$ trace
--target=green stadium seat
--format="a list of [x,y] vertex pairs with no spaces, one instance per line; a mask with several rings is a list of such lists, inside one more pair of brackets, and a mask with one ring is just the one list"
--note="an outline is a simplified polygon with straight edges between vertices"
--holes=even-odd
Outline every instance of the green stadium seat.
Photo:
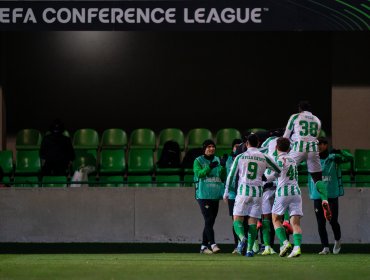
[[359,173],[363,173],[370,174],[370,149],[356,149],[355,152],[355,168],[356,174]]
[[23,129],[18,132],[16,138],[16,150],[39,150],[41,145],[42,137],[40,131],[35,129]]
[[120,149],[115,149],[113,150],[102,150],[100,154],[100,174],[106,174],[110,173],[111,174],[115,173],[116,174],[118,173],[123,174],[125,171],[125,154],[124,150]]
[[241,139],[241,135],[240,131],[234,128],[225,128],[218,130],[216,134],[216,144],[217,148],[216,150],[221,148],[226,149],[228,148],[231,152],[231,146],[234,139]]
[[72,166],[73,171],[75,171],[82,167],[87,166],[92,166],[96,168],[97,162],[97,152],[94,148],[93,150],[75,150],[75,152],[76,156]]
[[18,174],[39,174],[41,170],[41,164],[40,160],[39,151],[37,150],[21,150],[16,152],[16,164],[15,173]]
[[187,145],[187,150],[189,150],[195,148],[201,148],[204,141],[208,139],[213,139],[212,133],[209,129],[205,128],[196,128],[190,130],[187,135],[188,144]]
[[151,176],[147,176],[141,175],[143,176],[133,175],[129,175],[127,178],[128,186],[131,187],[152,187],[152,178]]
[[194,175],[186,174],[188,175],[184,175],[184,187],[195,187],[194,179]]
[[[348,162],[340,164],[340,169],[341,167],[342,174],[352,174],[353,172],[353,161],[349,162]],[[342,149],[345,151],[349,153],[350,153],[350,150],[348,149]]]
[[351,175],[342,175],[342,183],[344,187],[351,187],[353,186],[352,182]]
[[44,176],[42,179],[42,187],[67,187],[67,177],[63,176]]
[[39,187],[39,178],[35,176],[16,176],[14,179],[14,187]]
[[148,174],[152,175],[153,171],[154,171],[153,154],[153,150],[149,149],[130,149],[128,155],[128,173],[131,174]]
[[355,178],[355,185],[353,186],[358,187],[370,187],[370,175],[356,175]]
[[267,130],[263,128],[251,128],[246,130],[248,131],[246,132],[250,133],[265,132],[267,132]]
[[154,150],[156,145],[156,137],[154,131],[150,129],[144,128],[140,128],[135,130],[130,134],[130,149],[149,149]]
[[157,175],[156,177],[156,181],[155,185],[158,187],[180,187],[181,185],[181,179],[179,175]]
[[[69,131],[65,130],[64,129],[63,135],[67,137],[70,137],[70,135]],[[50,135],[51,132],[50,131],[46,131],[45,134],[45,136]]]
[[220,157],[220,159],[222,158],[224,154],[230,155],[232,150],[231,147],[231,143],[229,148],[220,148],[217,146],[216,148],[215,155],[219,157]]
[[297,168],[299,176],[300,175],[307,175],[308,173],[307,167],[307,163],[305,162],[301,162],[303,163],[299,164]]
[[122,187],[125,185],[124,181],[124,177],[122,176],[100,176],[99,181],[99,186],[104,187]]
[[75,149],[90,149],[88,150],[98,149],[99,141],[99,136],[96,130],[87,128],[83,129],[80,129],[75,132],[73,138],[73,145]]
[[127,135],[125,131],[121,129],[117,128],[112,128],[104,131],[102,137],[101,145],[102,149],[126,149],[127,147]]
[[159,138],[158,149],[162,149],[165,142],[169,141],[171,140],[176,142],[179,144],[180,150],[184,150],[185,146],[185,139],[184,134],[180,129],[176,128],[168,128],[161,130],[159,134]]
[[4,173],[4,175],[9,176],[11,176],[13,173],[14,168],[13,163],[13,152],[10,150],[3,150],[5,151],[0,151],[0,165]]

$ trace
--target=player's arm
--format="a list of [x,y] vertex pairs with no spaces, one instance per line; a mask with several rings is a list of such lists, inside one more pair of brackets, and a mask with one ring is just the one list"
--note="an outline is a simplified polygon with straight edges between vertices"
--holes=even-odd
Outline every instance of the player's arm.
[[267,167],[271,169],[274,173],[277,173],[277,175],[280,175],[281,171],[281,169],[277,163],[269,156],[268,155],[264,155],[265,159],[266,159]]
[[298,116],[298,114],[295,114],[291,116],[286,127],[283,137],[286,138],[290,139],[290,137],[294,128],[294,123]]
[[193,170],[196,177],[198,178],[202,178],[206,177],[211,170],[210,166],[208,165],[207,165],[204,167],[202,167],[202,166],[198,160],[196,159],[194,162],[193,166]]
[[238,168],[238,163],[241,156],[242,155],[238,155],[234,160],[232,165],[228,176],[227,177],[227,178],[225,186],[225,190],[223,198],[226,199],[228,198],[229,187],[232,186],[233,182],[235,182],[237,172]]

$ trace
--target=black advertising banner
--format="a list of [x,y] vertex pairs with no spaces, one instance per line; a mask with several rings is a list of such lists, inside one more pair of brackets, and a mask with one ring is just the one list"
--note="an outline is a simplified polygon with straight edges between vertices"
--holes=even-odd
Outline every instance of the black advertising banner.
[[0,30],[187,30],[191,31],[204,30],[279,31],[370,31],[370,2],[366,0],[250,0],[248,1],[4,1],[0,2]]

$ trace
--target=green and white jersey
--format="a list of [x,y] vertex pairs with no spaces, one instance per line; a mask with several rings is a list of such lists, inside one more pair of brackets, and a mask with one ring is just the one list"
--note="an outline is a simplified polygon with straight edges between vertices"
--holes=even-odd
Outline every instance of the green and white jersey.
[[262,180],[262,176],[267,168],[271,169],[275,172],[279,174],[281,170],[271,157],[262,153],[256,148],[248,148],[247,151],[237,156],[234,161],[232,165],[231,170],[227,178],[225,187],[225,191],[224,198],[228,193],[229,188],[234,181],[237,174],[239,175],[238,184],[237,195],[245,196],[258,197],[262,197],[263,190],[262,188],[263,184]]
[[278,137],[274,136],[271,136],[264,141],[259,149],[262,153],[267,154],[271,157],[274,158],[277,156],[276,148],[277,142]]
[[[235,199],[236,195],[236,193],[235,180],[232,182],[230,182],[229,189],[229,199]],[[226,168],[227,176],[230,173],[232,165],[234,160],[233,157],[229,155],[229,156],[226,162]]]
[[315,116],[310,112],[304,111],[297,114],[292,115],[289,120],[283,137],[289,138],[293,141],[292,151],[299,152],[318,152],[318,143],[317,138],[320,132],[321,128],[321,121]]
[[298,184],[298,175],[297,166],[295,160],[290,156],[286,153],[280,153],[277,159],[277,163],[282,170],[278,179],[277,187],[275,195],[278,197],[285,196],[300,195],[301,191]]

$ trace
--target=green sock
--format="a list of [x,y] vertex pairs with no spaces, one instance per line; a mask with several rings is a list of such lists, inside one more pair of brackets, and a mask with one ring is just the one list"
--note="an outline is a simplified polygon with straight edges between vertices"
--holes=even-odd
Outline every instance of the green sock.
[[288,211],[287,210],[284,214],[284,220],[289,221],[290,220],[290,216]]
[[302,236],[302,234],[296,233],[295,234],[294,232],[293,237],[294,246],[301,246]]
[[285,229],[284,227],[278,227],[280,228],[276,228],[275,231],[278,238],[280,242],[280,245],[282,245],[285,240],[287,240]]
[[262,222],[262,229],[264,244],[266,246],[270,246],[270,220],[266,219],[265,218]]
[[235,220],[233,223],[234,228],[235,232],[241,241],[245,236],[244,228],[243,224],[243,221],[241,221]]
[[328,200],[327,186],[325,182],[321,181],[317,181],[316,184],[317,191],[319,192],[321,199],[322,200]]
[[248,236],[248,244],[247,251],[252,251],[253,246],[256,239],[257,233],[257,225],[255,224],[251,224],[249,225]]

